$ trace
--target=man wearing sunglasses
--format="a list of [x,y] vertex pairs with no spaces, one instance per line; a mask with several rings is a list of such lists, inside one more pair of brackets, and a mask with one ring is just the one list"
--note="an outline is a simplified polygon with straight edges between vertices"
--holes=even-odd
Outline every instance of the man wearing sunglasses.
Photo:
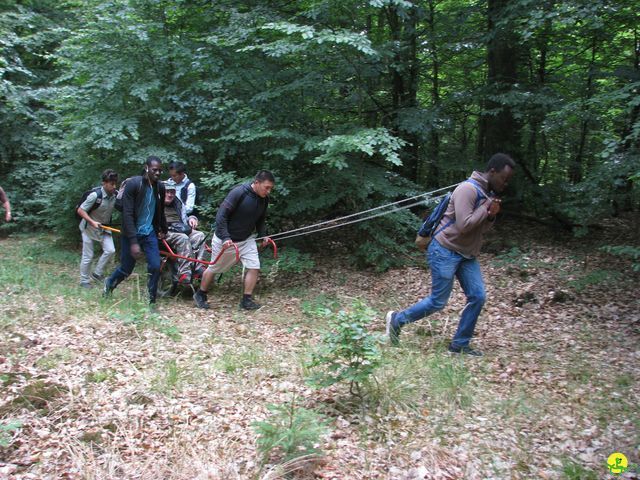
[[167,232],[167,228],[164,212],[164,201],[165,189],[163,184],[158,180],[162,172],[162,162],[158,157],[150,156],[145,163],[142,175],[129,178],[126,182],[122,196],[122,215],[121,258],[120,264],[112,274],[105,280],[104,291],[104,296],[108,297],[117,286],[132,273],[137,260],[144,254],[147,262],[148,279],[147,283],[150,306],[155,307],[160,270],[160,257],[158,239],[163,239]]

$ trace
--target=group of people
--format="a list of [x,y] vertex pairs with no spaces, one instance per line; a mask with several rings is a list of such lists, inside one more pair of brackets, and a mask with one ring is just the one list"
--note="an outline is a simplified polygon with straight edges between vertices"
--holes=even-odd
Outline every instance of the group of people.
[[[187,176],[184,162],[169,163],[169,180],[159,181],[164,167],[160,158],[151,155],[146,161],[141,175],[127,178],[117,191],[118,174],[112,170],[105,170],[102,175],[102,185],[90,191],[76,210],[81,219],[79,227],[82,235],[83,247],[80,271],[80,286],[92,288],[92,281],[103,282],[103,294],[108,297],[133,271],[143,253],[146,259],[148,276],[147,285],[150,306],[156,305],[161,262],[159,241],[165,241],[180,256],[205,261],[206,249],[204,232],[197,230],[199,222],[196,212],[196,186]],[[197,308],[209,309],[207,291],[216,274],[228,271],[236,262],[235,249],[228,248],[235,242],[242,263],[247,270],[244,282],[244,291],[240,307],[247,310],[255,310],[261,307],[251,296],[258,279],[260,267],[256,235],[261,236],[265,245],[269,242],[266,232],[266,216],[269,195],[275,183],[273,173],[261,169],[251,183],[239,185],[231,190],[218,209],[215,231],[211,247],[211,258],[215,260],[224,249],[216,263],[206,262],[207,266],[184,259],[177,259],[177,283],[189,285],[195,276],[201,277],[200,285],[193,297]],[[120,264],[109,276],[105,276],[105,267],[115,252],[111,229],[105,228],[118,204],[122,213]],[[91,273],[95,242],[102,246],[102,253]]]
[[[483,172],[475,171],[468,180],[458,185],[452,194],[447,208],[428,244],[426,256],[431,272],[432,290],[429,296],[402,311],[389,311],[385,318],[386,332],[391,343],[397,344],[402,327],[444,308],[448,302],[456,277],[466,297],[467,302],[448,350],[453,353],[478,356],[482,353],[470,347],[476,324],[486,298],[485,287],[477,257],[483,241],[483,235],[493,224],[501,208],[501,201],[496,195],[503,192],[513,175],[516,165],[510,156],[499,153],[492,156]],[[143,175],[130,178],[119,194],[122,198],[121,263],[112,274],[104,280],[104,293],[107,297],[133,270],[137,259],[144,251],[147,261],[149,302],[155,304],[160,271],[158,240],[166,239],[181,255],[205,258],[204,234],[198,231],[198,218],[194,213],[195,185],[187,178],[183,163],[177,162],[169,164],[170,181],[159,182],[163,163],[156,157],[148,157]],[[235,250],[228,247],[235,243],[247,273],[244,280],[244,292],[240,307],[251,311],[260,307],[251,296],[257,282],[260,266],[255,232],[267,245],[265,222],[270,193],[276,180],[270,171],[262,170],[256,174],[253,182],[233,187],[219,207],[211,249],[211,259],[227,248],[216,263],[197,273],[201,276],[200,286],[193,296],[197,308],[208,309],[207,291],[215,275],[229,270],[236,263]],[[83,241],[81,272],[81,286],[90,282],[89,267],[93,254],[93,242],[100,242],[104,251],[91,275],[96,280],[103,280],[104,265],[114,253],[112,235],[99,227],[108,221],[115,202],[117,175],[111,169],[103,173],[101,193],[92,192],[77,210],[83,219],[80,225]],[[179,265],[179,282],[191,282],[191,268],[184,259]]]

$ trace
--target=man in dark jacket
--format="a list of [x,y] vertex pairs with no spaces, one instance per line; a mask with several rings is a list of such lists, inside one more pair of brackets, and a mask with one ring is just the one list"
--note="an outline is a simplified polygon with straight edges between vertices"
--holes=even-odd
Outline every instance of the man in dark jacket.
[[[244,292],[240,307],[247,310],[255,310],[261,307],[252,298],[252,292],[257,282],[260,265],[254,231],[263,238],[262,246],[266,246],[269,240],[266,236],[266,214],[268,206],[268,196],[275,184],[275,179],[272,173],[263,169],[256,174],[252,183],[240,185],[233,188],[219,207],[216,219],[216,228],[212,243],[212,262],[224,248],[236,243],[240,255],[240,259],[247,271],[244,282]],[[222,273],[228,271],[235,263],[235,249],[227,248],[216,264],[209,266],[203,275],[200,288],[194,295],[194,300],[198,308],[208,309],[207,292],[209,286],[216,273]]]
[[158,157],[149,156],[145,164],[143,175],[128,179],[122,193],[122,223],[121,246],[121,263],[111,275],[105,280],[104,295],[109,296],[118,285],[132,273],[137,260],[144,251],[147,263],[149,303],[153,306],[156,301],[157,290],[160,273],[160,257],[158,243],[158,238],[164,238],[167,232],[167,228],[164,213],[164,186],[157,180],[162,172],[162,163]]
[[483,233],[492,226],[496,216],[500,210],[500,199],[494,198],[493,193],[502,193],[512,177],[516,165],[512,158],[506,154],[498,153],[491,157],[484,172],[474,172],[468,180],[462,183],[454,190],[447,209],[428,247],[427,258],[431,272],[432,290],[431,295],[402,311],[389,311],[386,316],[386,331],[391,343],[396,344],[402,327],[444,308],[450,296],[455,278],[457,278],[467,298],[467,303],[462,313],[457,330],[449,346],[449,351],[453,353],[480,356],[482,352],[472,349],[469,345],[478,318],[486,298],[485,288],[477,256],[483,241]]

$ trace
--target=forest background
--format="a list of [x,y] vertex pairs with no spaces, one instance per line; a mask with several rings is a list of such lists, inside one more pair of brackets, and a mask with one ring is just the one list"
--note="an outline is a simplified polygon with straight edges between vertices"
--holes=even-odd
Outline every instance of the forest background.
[[[640,463],[638,405],[640,223],[640,11],[631,0],[362,0],[258,0],[0,0],[0,185],[10,194],[15,220],[1,225],[0,265],[0,478],[69,478],[292,478],[288,454],[309,443],[325,453],[306,458],[295,478],[385,479],[434,478],[483,478],[593,480],[607,474],[610,454],[624,452],[636,468]],[[481,259],[489,297],[474,340],[487,355],[475,361],[444,354],[466,299],[455,289],[448,310],[404,330],[400,348],[381,348],[384,311],[406,306],[429,293],[429,277],[412,244],[422,206],[323,233],[279,241],[279,261],[266,254],[257,298],[266,307],[248,316],[237,309],[241,272],[231,272],[211,293],[213,312],[191,308],[191,297],[162,300],[159,313],[149,312],[141,296],[140,275],[121,285],[114,300],[77,286],[79,232],[73,210],[83,191],[99,183],[101,170],[114,167],[122,178],[139,173],[148,155],[184,162],[201,191],[205,228],[228,189],[266,167],[277,175],[267,220],[272,233],[335,218],[457,183],[499,151],[511,154],[519,165]],[[340,384],[309,380],[314,367],[333,366],[330,352],[352,352],[361,368]],[[285,448],[268,442],[281,437],[278,425],[299,433]]]
[[[474,169],[481,169],[490,155],[499,151],[511,154],[518,163],[518,174],[505,201],[505,211],[550,223],[577,236],[605,226],[611,214],[637,221],[640,171],[640,20],[636,2],[600,0],[505,0],[235,1],[155,0],[103,1],[3,0],[0,11],[0,180],[11,199],[17,222],[0,226],[4,231],[49,228],[76,239],[73,207],[83,191],[99,183],[99,171],[114,167],[122,178],[138,173],[147,155],[186,162],[190,177],[201,186],[205,218],[210,219],[229,188],[266,167],[278,176],[269,219],[272,233],[369,208],[463,180]],[[417,226],[416,212],[405,211],[343,229],[334,237],[350,246],[354,263],[385,269],[397,262]],[[313,244],[304,236],[295,246],[308,250]],[[638,248],[621,245],[627,253],[639,258]]]

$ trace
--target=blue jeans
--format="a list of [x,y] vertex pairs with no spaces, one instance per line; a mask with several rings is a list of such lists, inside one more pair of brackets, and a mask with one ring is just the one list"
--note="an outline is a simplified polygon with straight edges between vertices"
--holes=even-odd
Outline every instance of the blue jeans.
[[[137,236],[138,243],[145,255],[147,263],[148,280],[147,284],[149,300],[152,304],[156,301],[157,291],[160,274],[161,257],[159,251],[158,240],[154,231],[150,235],[144,236]],[[136,264],[136,260],[131,254],[130,250],[131,242],[126,236],[121,236],[121,255],[120,264],[112,274],[107,278],[106,283],[108,287],[114,288],[130,275],[133,271]]]
[[468,259],[459,254],[440,245],[436,240],[432,240],[426,253],[432,276],[432,290],[431,295],[410,307],[396,314],[394,320],[395,326],[401,327],[406,324],[414,322],[432,313],[443,309],[448,302],[453,286],[454,276],[457,278],[467,298],[467,303],[462,313],[457,330],[451,344],[458,347],[467,347],[470,341],[478,318],[486,299],[485,289],[479,264],[476,259]]

